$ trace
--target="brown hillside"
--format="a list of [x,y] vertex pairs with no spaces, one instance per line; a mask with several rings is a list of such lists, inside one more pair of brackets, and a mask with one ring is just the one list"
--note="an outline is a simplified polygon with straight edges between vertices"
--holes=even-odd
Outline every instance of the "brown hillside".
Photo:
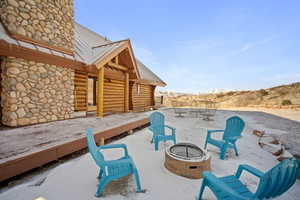
[[166,106],[171,106],[172,101],[182,102],[186,106],[190,106],[194,104],[198,101],[205,100],[209,100],[217,102],[218,108],[235,107],[262,107],[279,108],[283,107],[290,108],[295,108],[300,107],[300,82],[287,85],[283,85],[271,88],[252,91],[234,91],[218,93],[212,93],[195,95],[191,94],[186,94],[162,92],[158,93],[158,95],[164,95],[164,100]]

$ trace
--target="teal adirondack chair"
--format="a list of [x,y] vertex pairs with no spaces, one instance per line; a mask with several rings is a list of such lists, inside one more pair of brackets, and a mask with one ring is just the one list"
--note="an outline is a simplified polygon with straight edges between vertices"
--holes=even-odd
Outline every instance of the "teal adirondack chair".
[[[86,133],[88,148],[91,155],[94,160],[99,167],[100,168],[99,172],[98,179],[100,179],[100,183],[98,184],[98,188],[95,195],[97,197],[101,196],[104,189],[107,184],[112,181],[128,175],[133,174],[136,182],[137,192],[143,192],[141,189],[140,181],[137,169],[132,159],[128,154],[127,148],[125,144],[112,144],[100,146],[96,145],[94,140],[93,133],[92,129],[87,129]],[[124,155],[122,158],[115,160],[105,160],[101,150],[110,149],[114,148],[122,148],[124,151]]]
[[[210,172],[206,171],[203,174],[203,180],[202,185],[200,188],[199,197],[196,199],[201,200],[205,187],[209,187],[218,199],[223,200],[256,200],[271,199],[277,197],[281,195],[289,189],[295,182],[297,178],[297,170],[299,170],[299,165],[294,158],[292,158],[283,161],[268,171],[269,172],[264,173],[257,169],[248,165],[240,165],[235,175],[218,178]],[[241,174],[244,170],[254,175],[260,179],[258,187],[255,193],[252,193],[239,179]]]
[[[152,131],[153,135],[151,142],[152,144],[154,141],[155,147],[155,151],[157,151],[158,150],[159,142],[162,141],[166,142],[168,140],[172,140],[176,145],[176,129],[170,126],[166,125],[165,124],[165,118],[163,114],[159,112],[155,112],[150,115],[150,124],[151,122],[149,129],[150,130]],[[165,127],[171,130],[172,131],[171,135],[166,135]]]
[[[245,124],[243,120],[239,117],[235,116],[229,118],[226,122],[226,126],[225,130],[208,130],[205,144],[204,148],[206,149],[208,143],[218,147],[221,151],[220,155],[220,159],[224,160],[226,152],[228,148],[233,148],[236,154],[237,157],[238,155],[238,151],[236,146],[236,142],[240,137],[241,139],[241,134],[244,128]],[[212,138],[211,135],[212,133],[216,133],[218,132],[224,132],[222,140],[217,140]]]

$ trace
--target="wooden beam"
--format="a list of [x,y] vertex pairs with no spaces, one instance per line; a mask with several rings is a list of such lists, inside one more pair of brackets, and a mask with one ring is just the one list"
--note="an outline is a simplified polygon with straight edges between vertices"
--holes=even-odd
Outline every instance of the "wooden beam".
[[99,117],[103,117],[104,105],[104,97],[103,99],[104,95],[104,68],[103,66],[99,68],[98,73],[98,85],[97,89],[98,87],[97,98],[97,107],[96,116]]
[[109,66],[123,71],[128,71],[128,68],[119,64],[114,63],[111,61],[109,61],[108,64]]
[[103,66],[116,56],[123,51],[128,48],[128,42],[124,42],[126,41],[122,42],[121,46],[120,46],[116,49],[113,51],[108,53],[101,58],[102,59],[95,62],[95,63],[98,69],[98,67],[101,67]]
[[166,83],[162,82],[157,82],[145,80],[131,79],[130,80],[131,82],[143,84],[148,85],[158,86],[165,87],[166,85]]
[[118,64],[119,64],[119,56],[118,54],[115,58],[115,63]]
[[71,69],[80,71],[85,72],[97,73],[97,68],[93,65],[88,66],[81,62],[76,61],[74,60],[59,56],[46,53],[36,50],[20,46],[14,44],[10,44],[3,40],[0,40],[0,56],[10,56],[27,60],[32,61],[48,64]]
[[118,43],[125,42],[129,41],[129,39],[123,39],[125,40],[121,40],[113,42],[112,42],[105,44],[92,47],[92,49],[101,47],[110,45]]
[[124,87],[125,91],[125,103],[124,112],[128,112],[129,110],[129,75],[126,71],[125,76],[125,89]]

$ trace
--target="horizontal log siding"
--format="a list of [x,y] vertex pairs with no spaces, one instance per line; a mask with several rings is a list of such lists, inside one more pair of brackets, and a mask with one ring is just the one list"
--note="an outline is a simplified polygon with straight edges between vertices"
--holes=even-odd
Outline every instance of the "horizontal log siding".
[[75,71],[75,75],[74,79],[75,91],[74,89],[75,95],[74,93],[75,101],[75,111],[86,111],[87,109],[87,88],[88,74],[85,72]]
[[124,112],[125,100],[125,81],[109,79],[104,81],[104,113],[115,113]]
[[136,83],[130,83],[130,101],[131,101],[130,105],[130,109],[133,110],[143,110],[152,106],[154,106],[154,101],[153,97],[154,93],[154,86],[142,84],[139,84],[140,86],[140,94],[138,94],[137,87],[138,87]]

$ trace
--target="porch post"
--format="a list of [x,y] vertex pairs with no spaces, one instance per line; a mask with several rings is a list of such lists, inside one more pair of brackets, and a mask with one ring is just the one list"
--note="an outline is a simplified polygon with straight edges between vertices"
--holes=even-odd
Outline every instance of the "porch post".
[[125,103],[124,112],[128,112],[129,110],[129,74],[127,71],[125,74]]
[[97,76],[98,82],[97,86],[98,84],[97,101],[97,107],[96,116],[99,117],[103,117],[104,103],[104,66],[101,66],[98,70],[98,74]]

